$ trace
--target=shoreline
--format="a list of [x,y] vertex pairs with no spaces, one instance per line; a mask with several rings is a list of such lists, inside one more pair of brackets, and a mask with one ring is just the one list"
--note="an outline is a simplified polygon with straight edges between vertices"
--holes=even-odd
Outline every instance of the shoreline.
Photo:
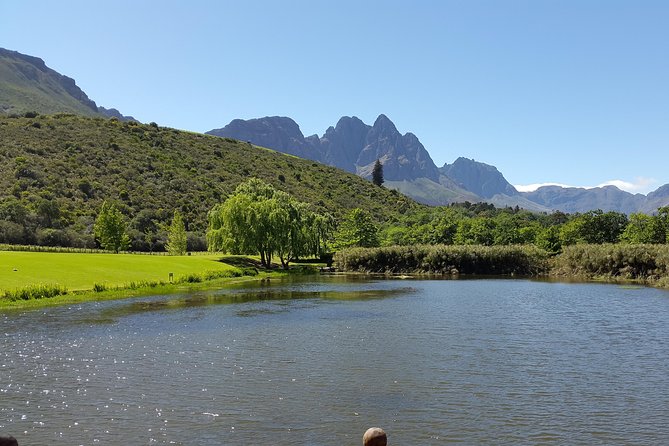
[[100,301],[117,300],[165,294],[169,295],[221,287],[233,286],[239,284],[256,281],[260,282],[268,279],[285,277],[291,274],[299,274],[299,272],[294,272],[278,270],[261,271],[256,275],[217,278],[195,282],[166,283],[137,286],[133,287],[129,286],[112,288],[101,291],[89,290],[80,290],[70,291],[65,294],[53,297],[36,298],[23,300],[10,300],[0,297],[0,311],[38,310],[42,308]]
[[[522,246],[487,247],[483,246],[449,246],[443,245],[348,249],[337,253],[334,258],[338,273],[385,279],[477,279],[495,278],[543,280],[568,283],[573,282],[627,285],[669,289],[669,245],[610,245],[577,245],[568,247],[559,255],[553,256],[534,247]],[[133,271],[133,276],[127,275],[127,282],[108,285],[100,271],[87,271],[88,289],[67,288],[68,284],[60,284],[51,279],[59,274],[69,277],[73,264],[64,262],[56,268],[49,262],[51,276],[36,278],[23,270],[25,285],[0,292],[0,311],[34,309],[92,301],[123,299],[161,294],[172,294],[288,276],[292,274],[317,273],[317,263],[295,264],[291,270],[260,268],[256,259],[246,256],[224,256],[213,255],[204,262],[194,263],[193,257],[141,259],[152,268]],[[188,266],[174,281],[166,282],[154,276],[158,261],[171,263],[159,270]],[[67,254],[67,261],[90,259],[91,254]],[[132,256],[132,262],[121,266],[134,267],[142,256]],[[124,260],[122,256],[104,256],[108,259]],[[50,254],[47,260],[51,261],[56,254]],[[215,271],[208,269],[218,264]]]
[[412,272],[404,272],[400,273],[392,272],[383,273],[377,272],[343,271],[330,274],[344,276],[348,275],[355,276],[366,277],[383,280],[387,279],[398,280],[524,280],[541,281],[555,283],[579,283],[639,286],[660,289],[669,291],[669,281],[665,280],[653,280],[605,276],[591,276],[582,274],[568,275],[553,272],[533,275],[511,274],[463,274]]
[[[0,312],[23,311],[91,302],[98,302],[112,300],[122,300],[141,297],[160,295],[172,295],[215,288],[223,288],[251,282],[260,282],[274,278],[284,278],[292,274],[304,274],[304,271],[293,271],[273,270],[262,272],[254,276],[247,276],[220,278],[193,283],[161,284],[154,286],[130,287],[111,289],[102,291],[86,290],[71,291],[64,295],[48,298],[8,301],[0,298]],[[634,286],[655,288],[669,291],[669,286],[666,282],[608,277],[592,277],[580,275],[569,276],[552,274],[530,275],[506,275],[460,274],[456,275],[427,273],[376,273],[354,272],[339,272],[331,275],[348,275],[385,280],[496,280],[494,279],[545,281],[553,283],[583,283],[607,285]],[[315,270],[310,273],[317,274]]]

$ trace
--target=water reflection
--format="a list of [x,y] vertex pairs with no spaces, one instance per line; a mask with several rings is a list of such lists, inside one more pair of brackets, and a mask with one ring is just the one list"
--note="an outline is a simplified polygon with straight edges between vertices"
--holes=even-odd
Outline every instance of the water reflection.
[[162,296],[148,300],[142,300],[130,302],[123,302],[100,312],[100,322],[109,322],[117,318],[141,313],[201,307],[215,305],[230,305],[254,302],[271,302],[277,304],[270,308],[259,308],[239,310],[238,314],[242,316],[251,316],[255,314],[275,314],[287,311],[294,306],[294,301],[314,299],[340,301],[361,301],[387,298],[405,295],[415,292],[415,288],[409,287],[345,290],[322,289],[318,290],[309,290],[267,286],[262,288],[246,291],[217,290],[173,297],[167,296]]

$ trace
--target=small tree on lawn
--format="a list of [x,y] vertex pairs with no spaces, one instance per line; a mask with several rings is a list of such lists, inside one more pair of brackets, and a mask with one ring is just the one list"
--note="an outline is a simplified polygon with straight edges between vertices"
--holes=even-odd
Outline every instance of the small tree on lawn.
[[128,249],[130,242],[126,229],[126,222],[121,212],[116,208],[115,204],[104,201],[99,214],[95,222],[94,229],[95,238],[103,249],[116,252]]
[[372,181],[376,186],[380,186],[384,183],[383,170],[383,166],[381,163],[379,159],[377,159],[373,168],[372,175]]
[[176,209],[171,223],[168,229],[168,241],[166,247],[167,250],[170,255],[184,255],[187,251],[187,236],[184,222],[181,213]]

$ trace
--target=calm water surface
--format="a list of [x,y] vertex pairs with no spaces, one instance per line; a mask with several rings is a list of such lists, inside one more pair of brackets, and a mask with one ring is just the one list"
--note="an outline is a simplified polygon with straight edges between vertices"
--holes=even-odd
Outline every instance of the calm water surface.
[[0,313],[0,434],[13,434],[22,445],[163,445],[358,445],[366,427],[381,425],[389,434],[390,445],[475,444],[669,444],[669,293],[660,290],[602,285],[549,283],[515,280],[374,281],[319,277],[287,282],[275,281],[245,288],[80,305],[20,313]]

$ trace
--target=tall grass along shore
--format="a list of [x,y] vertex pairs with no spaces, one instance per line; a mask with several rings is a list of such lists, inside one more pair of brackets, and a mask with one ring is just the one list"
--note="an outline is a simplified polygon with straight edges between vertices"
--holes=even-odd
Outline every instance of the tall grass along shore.
[[358,248],[346,249],[335,254],[334,261],[339,270],[373,273],[398,273],[453,274],[508,275],[514,274],[523,275],[535,275],[548,273],[548,253],[533,246],[516,245],[508,246],[491,246],[469,245],[465,246],[443,245],[419,245],[415,246],[396,246],[377,248]]
[[565,247],[562,253],[554,259],[550,274],[554,276],[617,281],[634,281],[665,288],[669,288],[669,245],[637,244],[604,244],[600,245],[576,245]]
[[335,266],[342,271],[372,273],[399,274],[447,274],[552,276],[561,279],[593,280],[617,282],[627,281],[669,288],[669,245],[637,244],[580,244],[565,247],[562,253],[552,256],[540,249],[528,245],[496,246],[468,246],[438,245],[397,246],[378,248],[352,248],[337,253],[334,258]]

